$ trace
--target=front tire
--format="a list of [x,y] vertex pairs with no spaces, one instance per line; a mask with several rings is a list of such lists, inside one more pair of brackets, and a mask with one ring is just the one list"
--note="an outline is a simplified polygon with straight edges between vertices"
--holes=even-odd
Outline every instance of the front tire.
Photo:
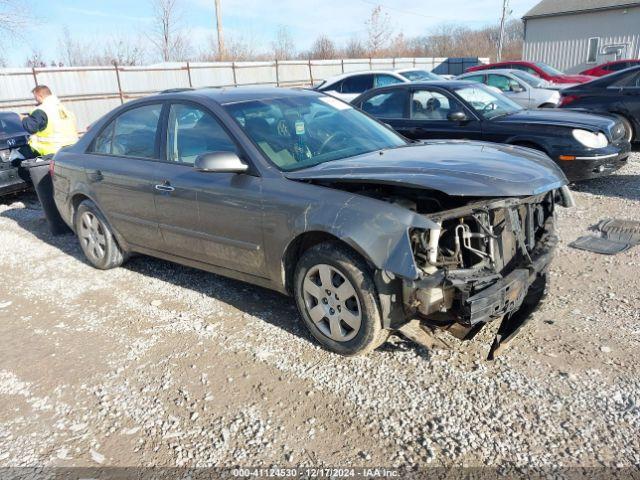
[[633,142],[635,136],[634,129],[632,124],[628,119],[623,116],[619,115],[617,115],[618,119],[620,120],[623,125],[625,129],[625,140],[629,142]]
[[84,254],[90,264],[96,268],[104,270],[115,268],[120,266],[126,259],[126,255],[119,246],[116,241],[108,223],[95,204],[89,200],[85,200],[78,206],[75,216],[75,230]]
[[331,351],[346,356],[365,354],[380,346],[388,337],[389,332],[383,329],[374,281],[367,263],[356,253],[344,246],[333,242],[327,242],[313,246],[302,255],[296,267],[294,279],[294,296],[302,319],[313,336],[322,346]]

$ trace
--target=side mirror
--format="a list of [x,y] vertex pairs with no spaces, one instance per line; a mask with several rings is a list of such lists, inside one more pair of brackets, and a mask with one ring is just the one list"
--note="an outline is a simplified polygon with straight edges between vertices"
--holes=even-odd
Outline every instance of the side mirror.
[[464,122],[468,120],[468,116],[462,111],[454,111],[456,112],[449,113],[448,117],[447,117],[449,121],[456,122]]
[[241,160],[238,155],[232,152],[210,152],[199,155],[196,159],[194,166],[194,169],[201,172],[224,173],[245,173],[248,169],[248,165]]
[[510,87],[511,92],[518,93],[524,92],[525,90],[521,85],[513,84]]

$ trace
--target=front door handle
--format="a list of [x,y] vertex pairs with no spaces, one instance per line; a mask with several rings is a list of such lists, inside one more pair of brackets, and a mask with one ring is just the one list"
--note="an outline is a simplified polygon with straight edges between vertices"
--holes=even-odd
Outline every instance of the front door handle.
[[155,185],[155,189],[160,191],[167,192],[172,192],[176,189],[172,186],[171,186],[169,181],[165,181],[161,184],[159,184]]
[[99,170],[96,170],[88,172],[88,176],[91,182],[92,181],[97,182],[103,180],[103,175],[101,171]]

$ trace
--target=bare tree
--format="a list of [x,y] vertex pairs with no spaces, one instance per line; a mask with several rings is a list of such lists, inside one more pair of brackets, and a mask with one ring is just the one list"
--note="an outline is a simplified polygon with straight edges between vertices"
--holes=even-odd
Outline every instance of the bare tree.
[[354,37],[349,40],[345,47],[343,51],[343,55],[347,58],[362,58],[366,57],[367,53],[365,48],[362,43],[359,39]]
[[41,51],[37,49],[33,49],[31,53],[25,61],[25,67],[46,67],[46,61],[45,61]]
[[154,16],[151,28],[148,36],[150,41],[155,48],[162,60],[166,62],[183,60],[187,57],[190,47],[187,36],[183,28],[183,15],[180,5],[179,0],[151,0],[151,4],[154,12]]
[[89,64],[88,52],[92,51],[92,48],[87,48],[87,45],[82,45],[72,37],[71,33],[68,27],[64,25],[62,32],[62,34],[58,41],[58,45],[60,60],[65,66],[80,66]]
[[111,65],[115,64],[119,65],[128,66],[140,65],[145,61],[146,53],[141,41],[133,42],[131,39],[123,37],[112,37],[104,46],[102,52],[98,53],[94,56],[94,64],[99,65]]
[[308,56],[312,59],[331,59],[337,57],[337,50],[335,44],[326,34],[322,34],[317,37],[312,46]]
[[29,15],[26,6],[25,7],[26,2],[15,0],[0,0],[0,39],[7,39],[10,41],[14,41],[22,35],[22,31],[28,26]]
[[[258,56],[256,49],[254,38],[247,38],[243,36],[226,36],[225,41],[224,61],[243,61],[256,60]],[[222,56],[219,51],[218,42],[212,37],[209,38],[209,43],[208,47],[197,55],[198,60],[210,62],[213,61],[220,61]]]
[[376,56],[387,44],[392,32],[389,16],[382,11],[382,7],[378,5],[372,11],[369,17],[365,22],[367,33],[367,45],[369,56]]
[[280,26],[277,31],[274,41],[272,42],[273,56],[276,60],[283,60],[293,58],[295,57],[295,45],[289,29],[285,26]]

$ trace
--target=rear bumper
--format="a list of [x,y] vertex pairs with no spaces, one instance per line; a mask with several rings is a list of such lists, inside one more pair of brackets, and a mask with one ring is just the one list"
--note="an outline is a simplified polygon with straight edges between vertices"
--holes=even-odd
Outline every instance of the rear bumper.
[[0,169],[0,196],[8,195],[21,192],[31,188],[31,184],[21,176],[21,173],[17,167],[4,169]]

